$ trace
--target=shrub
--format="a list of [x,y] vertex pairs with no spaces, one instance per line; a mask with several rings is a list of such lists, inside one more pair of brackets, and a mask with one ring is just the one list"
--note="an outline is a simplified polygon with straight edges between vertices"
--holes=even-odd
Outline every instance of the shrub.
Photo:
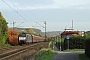
[[90,59],[90,35],[87,35],[86,38],[85,47],[85,51],[86,57],[87,55]]
[[18,43],[18,33],[17,32],[12,30],[8,30],[8,34],[9,42],[11,45],[17,45]]
[[[85,37],[79,36],[71,36],[69,40],[69,48],[72,49],[84,49],[85,47]],[[68,47],[68,41],[65,37],[64,44],[64,49],[67,49]]]

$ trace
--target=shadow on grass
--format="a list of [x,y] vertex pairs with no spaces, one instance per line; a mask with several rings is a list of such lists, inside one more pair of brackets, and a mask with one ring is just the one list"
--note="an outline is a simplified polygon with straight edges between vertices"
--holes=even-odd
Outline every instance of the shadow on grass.
[[85,54],[81,54],[78,56],[78,60],[90,60],[90,58],[88,58]]

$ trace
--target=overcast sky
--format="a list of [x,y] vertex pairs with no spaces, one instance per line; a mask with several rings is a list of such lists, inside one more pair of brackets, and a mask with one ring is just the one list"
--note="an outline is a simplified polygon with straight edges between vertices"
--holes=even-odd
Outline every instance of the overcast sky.
[[[17,27],[23,28],[24,27],[37,28],[43,31],[44,31],[44,28],[39,25],[45,26],[44,25],[44,21],[46,21],[47,25],[47,31],[60,31],[65,29],[66,28],[70,28],[72,24],[72,19],[74,24],[74,29],[77,30],[85,31],[90,30],[90,0],[0,0],[0,11],[1,11],[3,16],[4,16],[6,20],[9,24],[7,25],[10,27],[14,26],[12,25],[13,21],[16,22],[15,25]],[[32,26],[36,26],[37,27],[32,27]],[[35,23],[37,22],[40,24]],[[23,22],[25,23],[22,23]]]

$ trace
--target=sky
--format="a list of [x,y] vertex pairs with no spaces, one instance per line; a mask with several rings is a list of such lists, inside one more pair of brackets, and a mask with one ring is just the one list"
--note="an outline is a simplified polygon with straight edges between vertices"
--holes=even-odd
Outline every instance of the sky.
[[13,21],[15,22],[14,26],[18,28],[36,28],[42,30],[40,31],[45,31],[45,28],[42,27],[45,27],[44,21],[45,22],[46,20],[46,31],[64,31],[65,28],[71,28],[72,26],[72,19],[73,21],[73,27],[75,31],[86,31],[90,30],[90,25],[89,27],[90,23],[90,0],[0,0],[0,11],[5,18],[8,23],[9,28],[10,27],[13,27]]

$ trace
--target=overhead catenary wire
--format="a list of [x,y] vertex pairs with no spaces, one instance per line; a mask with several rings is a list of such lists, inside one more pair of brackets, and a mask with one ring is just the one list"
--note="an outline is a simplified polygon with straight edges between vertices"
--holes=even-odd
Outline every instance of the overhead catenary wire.
[[12,9],[17,13],[19,12],[16,11],[10,6],[3,0],[2,1]]
[[[9,0],[13,5],[16,9],[17,10],[19,10],[18,6],[17,8],[16,5]],[[26,16],[23,12],[22,13]],[[15,10],[15,9],[14,8],[14,10]],[[20,10],[20,12],[21,12],[21,11]]]
[[[30,24],[25,17],[24,17],[17,11],[13,8],[7,3],[3,0],[2,1],[8,6],[15,12],[20,16],[26,21]],[[28,13],[30,13],[39,20],[39,19],[28,10],[28,8],[24,7],[25,8],[30,12]],[[16,7],[15,4],[14,4],[11,2],[14,6],[15,7]],[[32,23],[31,26],[33,27]],[[10,1],[11,0],[9,0],[9,1]],[[21,2],[21,4],[22,4],[22,3]],[[23,4],[23,6],[24,6],[24,5]],[[18,11],[18,8],[17,9]]]
[[[20,0],[18,0],[19,4],[20,2],[22,6],[27,9],[27,11],[31,14],[36,18],[39,20],[41,19],[38,18],[31,12],[29,10]],[[42,26],[40,27],[46,28],[40,24],[37,22],[35,22],[41,26],[32,26],[33,27],[38,27]]]
[[16,7],[17,11],[19,9],[14,5],[16,4],[14,4],[9,0],[13,5],[15,9]]
[[[33,13],[31,13],[27,7],[19,0],[18,0],[21,4],[21,5],[27,9],[29,13],[33,15],[33,16],[39,20],[40,20],[40,19],[36,17]],[[33,27],[38,27],[42,26],[40,27],[46,28],[40,24],[37,22],[35,22],[41,26],[32,26]]]
[[[14,8],[15,6],[18,11],[20,9],[13,3],[9,0],[14,6]],[[19,11],[23,13],[23,15],[27,17],[28,16],[24,13],[25,12]],[[30,17],[29,19],[31,19]]]
[[[27,18],[25,18],[17,11],[13,8],[7,3],[3,0],[2,1],[8,6],[15,12],[26,21],[30,24],[26,19]],[[13,5],[15,6],[14,3]]]
[[[39,18],[38,18],[31,12],[29,10],[20,0],[18,0],[19,2],[19,4],[20,2],[22,6],[26,8],[29,13],[33,15],[33,16],[39,20]],[[44,28],[43,26],[36,22],[36,23],[40,25],[41,26],[31,26],[34,27],[38,27],[42,26]]]
[[21,4],[21,5],[27,9],[29,13],[33,15],[33,16],[39,20],[41,19],[38,18],[31,12],[29,10],[20,0],[18,0]]
[[37,22],[35,22],[41,26],[41,27],[46,28],[43,26]]

